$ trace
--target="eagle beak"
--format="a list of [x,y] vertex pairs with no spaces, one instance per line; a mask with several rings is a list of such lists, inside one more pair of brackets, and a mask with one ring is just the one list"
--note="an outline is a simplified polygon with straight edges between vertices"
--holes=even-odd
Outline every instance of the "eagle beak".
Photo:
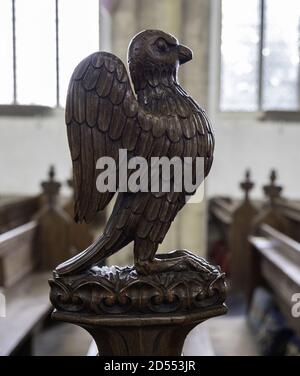
[[179,63],[180,65],[185,63],[189,61],[193,58],[193,54],[192,50],[187,47],[182,45],[178,45],[178,53]]

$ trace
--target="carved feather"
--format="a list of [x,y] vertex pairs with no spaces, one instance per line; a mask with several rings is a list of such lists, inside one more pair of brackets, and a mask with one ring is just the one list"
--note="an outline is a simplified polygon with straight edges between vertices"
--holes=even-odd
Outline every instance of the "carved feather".
[[[205,113],[177,82],[177,71],[180,64],[191,59],[192,53],[188,48],[179,45],[175,38],[161,31],[145,30],[133,39],[129,48],[129,67],[136,94],[132,90],[127,71],[121,60],[112,54],[104,52],[97,52],[84,59],[75,69],[69,84],[66,107],[66,120],[69,144],[73,163],[75,200],[75,220],[80,221],[91,221],[98,210],[104,209],[114,196],[114,192],[99,192],[96,186],[97,176],[101,171],[96,169],[96,164],[100,157],[113,157],[117,166],[117,173],[123,169],[123,162],[118,161],[120,147],[128,150],[128,158],[137,156],[146,158],[151,167],[150,157],[180,157],[192,157],[194,167],[196,156],[204,158],[206,176],[212,165],[214,146],[214,139],[211,126]],[[171,192],[119,192],[112,213],[102,236],[82,254],[58,268],[58,274],[72,272],[97,263],[120,249],[133,240],[135,241],[135,262],[141,258],[143,262],[151,263],[158,245],[164,238],[171,224],[178,212],[185,204],[185,192],[174,192],[171,184]],[[157,42],[165,40],[166,48],[163,52]],[[159,176],[160,180],[168,178],[168,174],[160,171]],[[171,180],[175,171],[171,168]]]
[[[210,169],[214,143],[209,122],[205,114],[185,92],[180,86],[169,80],[170,72],[162,70],[159,75],[157,71],[144,71],[146,80],[140,87],[144,90],[143,103],[138,103],[133,93],[126,69],[121,61],[113,54],[98,52],[83,60],[75,69],[69,86],[66,110],[66,122],[68,126],[68,135],[73,163],[75,191],[75,216],[77,220],[92,220],[96,212],[103,209],[110,201],[114,194],[109,192],[99,193],[96,188],[97,169],[96,171],[96,161],[103,156],[112,156],[117,162],[119,148],[126,148],[130,154],[145,157],[158,156],[202,156],[206,157],[206,169]],[[129,200],[131,213],[125,211],[118,222],[118,228],[122,227],[129,219],[133,221],[134,216],[146,211],[146,216],[137,226],[137,236],[144,238],[151,232],[151,239],[156,242],[163,228],[167,229],[183,202],[178,193],[168,193],[156,192],[147,196],[147,200],[138,198]],[[160,82],[165,86],[164,91],[157,87]],[[159,223],[153,227],[149,222],[158,221]],[[155,96],[151,97],[152,89]]]

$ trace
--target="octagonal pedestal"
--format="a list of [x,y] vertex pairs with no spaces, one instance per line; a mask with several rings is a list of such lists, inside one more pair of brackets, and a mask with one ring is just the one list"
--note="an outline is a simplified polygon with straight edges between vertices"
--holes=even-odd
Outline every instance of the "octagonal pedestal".
[[135,356],[139,355],[150,356],[180,356],[186,336],[195,326],[212,317],[226,313],[227,309],[224,303],[225,297],[225,278],[218,268],[210,267],[210,273],[204,273],[199,271],[167,272],[144,276],[138,275],[133,267],[120,268],[116,267],[110,267],[94,268],[84,274],[75,276],[61,277],[54,274],[54,278],[49,282],[51,287],[50,299],[55,309],[52,315],[53,319],[71,323],[81,326],[89,332],[97,344],[99,355],[114,356]]

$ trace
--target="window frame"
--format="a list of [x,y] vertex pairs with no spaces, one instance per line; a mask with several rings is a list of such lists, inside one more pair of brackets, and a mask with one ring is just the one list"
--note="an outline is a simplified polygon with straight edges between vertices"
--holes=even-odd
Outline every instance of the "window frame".
[[213,0],[211,4],[211,42],[210,61],[215,63],[211,64],[210,76],[212,87],[210,90],[210,108],[216,115],[228,120],[233,117],[237,119],[253,119],[263,121],[289,121],[291,122],[300,121],[300,63],[298,70],[298,84],[299,92],[298,96],[299,108],[296,110],[265,110],[262,108],[263,96],[263,83],[264,65],[263,52],[265,41],[265,18],[266,0],[259,0],[260,4],[260,32],[259,30],[260,40],[258,50],[258,81],[257,104],[257,110],[252,111],[242,110],[238,111],[230,110],[221,110],[220,104],[221,102],[221,92],[222,58],[221,49],[222,27],[222,0]]
[[[55,3],[55,14],[53,20],[55,23],[55,60],[56,82],[56,104],[53,106],[30,104],[23,104],[18,102],[18,88],[17,65],[16,29],[16,0],[11,0],[12,14],[12,45],[13,67],[13,91],[12,102],[8,104],[0,103],[0,116],[32,116],[49,114],[54,111],[63,109],[60,103],[60,54],[59,31],[59,25],[60,21],[59,16],[59,0],[53,0]],[[98,0],[98,22],[99,44],[99,50],[101,50],[101,46],[105,44],[104,48],[108,50],[108,45],[107,40],[109,40],[106,32],[105,34],[102,27],[110,22],[110,14],[105,10],[101,0]],[[107,32],[111,35],[111,29]],[[107,42],[103,44],[103,40]]]

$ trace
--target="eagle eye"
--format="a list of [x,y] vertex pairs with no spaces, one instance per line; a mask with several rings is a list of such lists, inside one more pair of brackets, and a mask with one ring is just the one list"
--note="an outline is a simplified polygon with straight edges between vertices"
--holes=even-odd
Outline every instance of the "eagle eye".
[[157,40],[156,45],[158,49],[160,52],[164,52],[168,51],[169,48],[168,45],[164,39],[161,38]]

